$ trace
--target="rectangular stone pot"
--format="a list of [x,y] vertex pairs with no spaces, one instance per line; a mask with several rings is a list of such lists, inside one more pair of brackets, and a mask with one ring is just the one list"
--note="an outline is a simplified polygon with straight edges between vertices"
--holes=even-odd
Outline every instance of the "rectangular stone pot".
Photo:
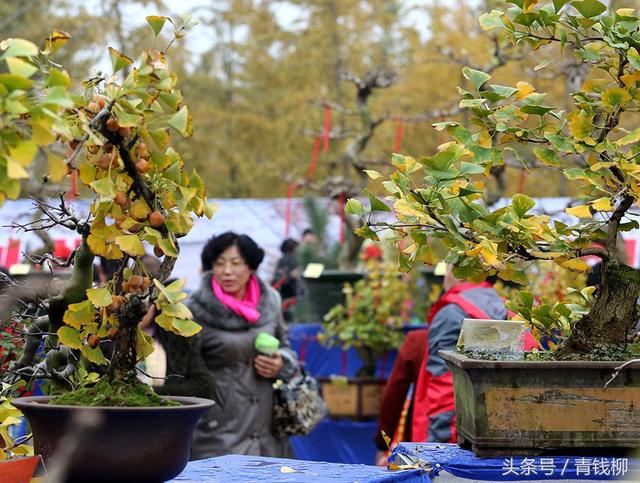
[[439,355],[446,361],[453,374],[458,444],[471,447],[477,456],[500,456],[533,455],[549,450],[577,450],[589,448],[618,449],[640,447],[640,367],[636,365],[625,370],[604,390],[604,385],[621,362],[541,362],[476,360],[451,351],[440,351]]
[[321,385],[322,395],[328,409],[329,415],[333,417],[342,417],[360,420],[376,418],[378,414],[382,394],[386,381],[383,379],[370,379],[348,378],[339,382],[333,381],[329,378],[317,378]]

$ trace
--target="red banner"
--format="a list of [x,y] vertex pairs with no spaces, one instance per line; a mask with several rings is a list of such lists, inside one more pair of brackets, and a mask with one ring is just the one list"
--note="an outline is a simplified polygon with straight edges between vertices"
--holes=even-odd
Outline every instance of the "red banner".
[[331,123],[331,108],[327,105],[325,105],[325,116],[324,120],[323,141],[323,152],[328,154],[329,146],[329,139]]
[[308,177],[309,181],[313,180],[315,172],[316,167],[316,163],[319,155],[321,142],[322,142],[322,139],[319,135],[314,142],[312,155],[309,167]]

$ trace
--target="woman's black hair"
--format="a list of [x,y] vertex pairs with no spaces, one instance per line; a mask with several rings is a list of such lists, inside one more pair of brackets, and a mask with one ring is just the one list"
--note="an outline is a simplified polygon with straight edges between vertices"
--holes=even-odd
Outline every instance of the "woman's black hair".
[[239,234],[229,231],[209,239],[202,251],[201,256],[202,270],[206,271],[211,269],[215,261],[220,255],[223,252],[230,247],[236,245],[244,260],[251,270],[256,270],[264,258],[264,250],[259,247],[252,238],[243,234]]

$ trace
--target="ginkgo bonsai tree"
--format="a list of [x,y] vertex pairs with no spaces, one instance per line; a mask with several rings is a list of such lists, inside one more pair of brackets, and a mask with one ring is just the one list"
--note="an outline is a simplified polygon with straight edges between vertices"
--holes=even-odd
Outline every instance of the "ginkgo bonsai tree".
[[[166,48],[154,48],[142,54],[137,62],[110,47],[109,52],[114,74],[93,76],[76,91],[67,72],[55,62],[55,53],[71,38],[59,30],[49,36],[43,49],[26,40],[14,38],[0,42],[0,59],[7,71],[0,75],[1,128],[0,133],[0,199],[15,198],[20,194],[21,179],[35,175],[30,170],[36,156],[47,156],[49,169],[43,181],[56,182],[68,175],[78,176],[92,197],[89,217],[80,217],[61,194],[59,201],[36,201],[42,219],[15,228],[26,230],[46,229],[58,225],[76,231],[82,239],[68,261],[59,261],[46,254],[43,259],[72,267],[71,276],[40,304],[44,314],[20,321],[27,327],[23,353],[4,373],[4,380],[46,378],[68,388],[80,369],[102,367],[103,377],[94,388],[107,383],[111,395],[141,390],[136,378],[136,363],[154,350],[151,339],[141,331],[138,324],[153,304],[157,309],[156,323],[164,329],[188,337],[201,330],[182,301],[181,280],[164,287],[179,252],[177,240],[192,228],[193,216],[212,215],[212,207],[207,204],[204,184],[196,172],[187,173],[182,157],[170,145],[171,130],[188,137],[192,130],[191,119],[166,58],[166,49],[193,24],[186,16],[180,21],[153,15],[146,18],[159,44],[161,31],[169,24],[174,30]],[[93,263],[96,256],[119,261],[119,270],[103,286],[93,287]],[[159,275],[153,280],[139,260],[145,253],[144,242],[163,260]],[[162,404],[152,391],[142,390],[152,398],[141,404]],[[112,398],[111,405],[126,404]]]
[[[526,265],[536,260],[551,260],[563,267],[581,272],[590,270],[583,256],[600,257],[602,279],[590,308],[573,323],[571,333],[559,350],[559,357],[570,357],[612,347],[625,347],[630,330],[637,321],[636,301],[640,292],[640,272],[620,262],[615,248],[619,233],[640,227],[632,210],[640,203],[640,130],[637,126],[640,103],[640,20],[632,8],[610,12],[599,0],[553,1],[513,0],[505,3],[505,8],[481,16],[480,23],[487,30],[497,29],[517,44],[528,44],[534,49],[547,50],[549,58],[536,67],[541,70],[559,56],[572,56],[590,66],[589,76],[578,91],[571,93],[573,104],[568,113],[552,106],[528,81],[509,86],[494,84],[488,74],[467,68],[462,71],[470,89],[461,89],[460,106],[470,113],[469,123],[443,122],[435,124],[436,129],[446,131],[453,139],[439,146],[436,154],[420,159],[394,154],[391,162],[396,170],[382,184],[391,197],[397,219],[394,223],[376,222],[371,212],[390,210],[382,201],[372,197],[367,215],[359,200],[349,199],[347,211],[365,217],[368,223],[358,234],[375,239],[377,227],[391,225],[406,247],[400,257],[401,270],[417,262],[435,263],[431,240],[440,239],[450,249],[446,261],[455,264],[455,276],[478,281],[494,274],[505,280],[524,282]],[[534,214],[535,201],[525,194],[514,195],[509,205],[497,208],[486,205],[483,179],[493,166],[502,165],[507,158],[526,162],[521,149],[531,150],[537,163],[563,172],[568,182],[580,184],[583,200],[565,210],[576,222],[567,224],[543,214]],[[370,172],[373,179],[384,177],[380,173]],[[571,312],[560,315],[570,319]]]

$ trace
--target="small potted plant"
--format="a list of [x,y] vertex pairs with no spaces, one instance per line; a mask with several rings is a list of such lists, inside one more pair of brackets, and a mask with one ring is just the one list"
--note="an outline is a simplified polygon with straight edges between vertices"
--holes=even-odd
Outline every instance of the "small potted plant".
[[[167,24],[173,26],[173,37],[164,49],[152,49],[142,54],[137,62],[110,47],[113,76],[100,74],[82,83],[81,93],[75,94],[68,73],[54,61],[56,52],[71,38],[59,30],[49,36],[42,50],[27,40],[11,39],[0,42],[5,73],[0,75],[0,98],[4,108],[0,147],[0,198],[16,198],[20,192],[20,180],[34,175],[28,172],[37,153],[46,153],[50,166],[43,182],[58,182],[68,175],[79,178],[92,198],[89,217],[80,217],[62,194],[57,201],[34,201],[41,214],[39,221],[13,227],[25,231],[61,226],[77,232],[82,240],[68,260],[58,260],[46,253],[41,260],[72,267],[69,280],[51,284],[50,295],[40,302],[38,314],[17,314],[26,335],[22,355],[1,374],[6,382],[46,378],[52,391],[62,395],[18,398],[12,403],[26,414],[34,433],[35,451],[47,460],[57,450],[57,469],[71,481],[163,481],[177,475],[188,461],[191,433],[200,415],[213,403],[199,398],[161,398],[137,379],[136,363],[153,351],[152,341],[139,327],[140,320],[155,305],[157,325],[182,336],[192,336],[200,330],[182,301],[181,280],[164,286],[179,252],[177,240],[189,232],[194,216],[212,215],[202,181],[196,173],[186,171],[181,155],[170,146],[171,130],[188,137],[192,129],[190,116],[166,59],[166,50],[192,24],[186,17],[179,22],[161,16],[146,17],[156,37]],[[93,261],[97,255],[120,263],[114,277],[101,286],[93,286]],[[159,275],[152,279],[139,259],[145,254],[144,241],[163,259]]]
[[[368,262],[364,278],[351,285],[347,283],[344,288],[346,302],[334,306],[325,316],[318,338],[321,343],[327,347],[340,347],[343,351],[355,347],[362,364],[355,377],[346,380],[335,378],[323,382],[323,395],[327,403],[329,411],[333,416],[350,416],[358,418],[377,416],[379,401],[385,381],[383,377],[375,377],[378,360],[389,351],[399,348],[404,338],[403,326],[409,321],[412,310],[424,314],[427,308],[423,307],[422,298],[418,296],[416,277],[411,274],[398,274],[393,264],[379,262],[374,260]],[[418,306],[413,305],[419,300]]]
[[[550,260],[562,267],[584,274],[590,269],[583,256],[595,256],[601,259],[601,279],[596,291],[591,288],[580,292],[581,303],[534,304],[534,294],[523,294],[510,305],[531,323],[561,330],[556,351],[521,361],[479,360],[452,351],[442,354],[453,371],[459,441],[471,444],[479,455],[531,453],[551,448],[637,447],[640,440],[639,425],[640,367],[624,362],[638,356],[629,335],[637,321],[636,302],[640,293],[640,272],[620,261],[617,251],[618,233],[639,228],[632,209],[640,204],[640,173],[637,163],[640,133],[637,123],[640,70],[640,19],[631,8],[611,12],[598,0],[568,2],[562,1],[532,3],[513,0],[505,10],[495,10],[479,18],[483,28],[545,52],[548,57],[537,69],[549,66],[558,55],[571,56],[591,67],[591,75],[570,95],[574,105],[567,111],[558,110],[527,81],[509,87],[492,82],[490,74],[464,67],[463,72],[469,90],[461,89],[460,107],[469,110],[469,124],[449,121],[434,125],[450,134],[451,141],[440,145],[436,154],[419,159],[394,154],[395,171],[384,185],[394,203],[397,221],[391,224],[400,237],[410,242],[402,257],[403,266],[419,260],[419,256],[429,253],[431,239],[442,239],[450,249],[447,261],[455,265],[455,276],[478,281],[495,274],[505,280],[525,281],[525,269],[534,260]],[[485,203],[483,176],[509,159],[521,159],[519,149],[529,150],[538,164],[561,171],[569,181],[581,186],[581,200],[564,211],[576,221],[567,224],[533,212],[536,202],[525,194],[515,194],[508,205],[496,209]],[[358,233],[376,239],[375,229],[388,223],[371,223],[359,201],[351,199],[347,208],[370,222]],[[609,380],[617,367],[619,376]],[[604,246],[594,243],[604,238]]]

